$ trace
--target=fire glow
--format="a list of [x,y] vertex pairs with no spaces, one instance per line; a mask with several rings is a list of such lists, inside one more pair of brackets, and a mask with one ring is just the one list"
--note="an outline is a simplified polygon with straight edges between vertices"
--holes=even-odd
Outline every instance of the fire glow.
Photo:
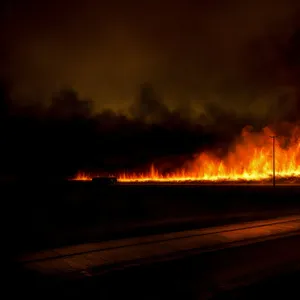
[[[204,152],[196,155],[192,161],[188,161],[182,168],[171,173],[164,173],[152,166],[148,172],[144,173],[123,173],[116,176],[119,182],[263,182],[271,180],[273,172],[273,165],[272,160],[273,156],[272,139],[269,137],[275,134],[267,126],[261,133],[254,132],[249,128],[245,128],[241,135],[230,149],[225,157],[220,158],[212,153]],[[288,136],[279,136],[275,142],[276,156],[275,154],[276,178],[280,179],[300,179],[300,127],[296,126],[291,129]],[[92,180],[92,176],[79,173],[74,180]]]

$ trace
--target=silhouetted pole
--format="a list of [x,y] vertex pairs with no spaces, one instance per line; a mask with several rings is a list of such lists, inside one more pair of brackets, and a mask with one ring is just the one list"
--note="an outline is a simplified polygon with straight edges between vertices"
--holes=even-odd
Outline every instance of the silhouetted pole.
[[272,154],[273,162],[273,187],[275,187],[275,140],[277,136],[270,136],[271,139],[272,137],[273,143],[273,156]]

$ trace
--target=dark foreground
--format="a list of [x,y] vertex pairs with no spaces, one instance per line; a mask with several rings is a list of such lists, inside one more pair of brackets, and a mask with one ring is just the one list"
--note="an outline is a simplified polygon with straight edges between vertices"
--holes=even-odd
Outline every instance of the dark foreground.
[[[300,187],[294,186],[250,186],[144,185],[121,185],[105,187],[88,183],[48,183],[26,181],[2,186],[0,194],[4,204],[3,215],[7,226],[8,240],[3,242],[10,256],[29,251],[74,244],[115,239],[132,236],[143,236],[152,234],[179,231],[247,221],[271,218],[299,213]],[[10,293],[21,293],[23,297],[27,295],[37,296],[41,299],[58,297],[88,299],[96,296],[102,299],[118,299],[122,298],[141,299],[204,299],[210,298],[221,299],[249,299],[255,297],[266,297],[281,296],[287,300],[289,293],[300,299],[299,291],[295,283],[299,282],[300,246],[300,236],[295,236],[193,256],[187,256],[179,260],[133,267],[98,276],[88,276],[78,281],[66,282],[47,282],[40,277],[34,278],[27,274],[18,273],[12,268],[10,278],[14,287]]]
[[152,264],[141,267],[137,266],[98,276],[87,277],[78,281],[66,282],[56,282],[41,284],[41,277],[35,280],[27,276],[22,276],[20,281],[16,281],[16,293],[21,291],[23,296],[37,296],[41,299],[46,298],[60,297],[69,299],[73,298],[90,299],[97,297],[104,299],[239,299],[252,299],[256,297],[268,299],[277,296],[282,299],[299,299],[300,295],[299,282],[300,250],[300,236],[290,237],[212,252],[194,256],[188,256],[179,260]]
[[127,185],[103,186],[87,182],[46,182],[34,180],[28,178],[22,182],[5,184],[1,184],[0,195],[2,200],[4,220],[9,233],[7,243],[10,253],[16,251],[21,252],[81,243],[114,239],[132,236],[142,236],[159,233],[179,231],[270,218],[299,213],[300,186],[277,186],[274,190],[272,186],[238,186],[164,185]]

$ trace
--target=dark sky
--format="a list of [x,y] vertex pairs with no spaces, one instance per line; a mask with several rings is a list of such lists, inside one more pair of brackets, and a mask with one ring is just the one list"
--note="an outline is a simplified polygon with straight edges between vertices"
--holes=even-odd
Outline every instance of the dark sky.
[[48,99],[53,91],[70,86],[77,90],[82,97],[88,97],[94,100],[98,111],[104,108],[126,109],[136,96],[140,83],[151,82],[170,107],[183,106],[189,103],[195,110],[201,110],[202,104],[211,101],[240,110],[250,110],[263,113],[271,102],[276,100],[283,93],[290,93],[295,88],[293,68],[287,63],[291,37],[300,27],[298,21],[300,1],[287,0],[217,1],[191,1],[187,0],[177,1],[134,1],[112,0],[107,2],[92,0],[55,1],[45,0],[4,0],[1,5],[1,76],[10,79],[13,84],[13,96],[21,101]]

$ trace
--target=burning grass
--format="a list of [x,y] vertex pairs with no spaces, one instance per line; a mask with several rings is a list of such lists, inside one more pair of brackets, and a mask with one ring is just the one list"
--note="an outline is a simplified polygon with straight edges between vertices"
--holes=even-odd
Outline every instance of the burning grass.
[[[276,135],[268,126],[260,132],[255,132],[247,126],[243,131],[241,135],[232,146],[225,156],[220,157],[215,154],[206,152],[200,153],[195,155],[193,160],[186,162],[182,168],[170,173],[166,173],[157,169],[152,165],[148,172],[142,173],[125,172],[118,174],[114,174],[120,182],[144,183],[149,182],[172,182],[176,183],[181,182],[216,183],[267,183],[271,181],[273,172],[273,149],[271,136]],[[276,177],[279,182],[294,183],[300,182],[300,126],[295,126],[290,129],[288,136],[279,136],[275,142],[275,163]],[[75,179],[83,181],[92,180],[92,176],[88,174],[78,173]]]

